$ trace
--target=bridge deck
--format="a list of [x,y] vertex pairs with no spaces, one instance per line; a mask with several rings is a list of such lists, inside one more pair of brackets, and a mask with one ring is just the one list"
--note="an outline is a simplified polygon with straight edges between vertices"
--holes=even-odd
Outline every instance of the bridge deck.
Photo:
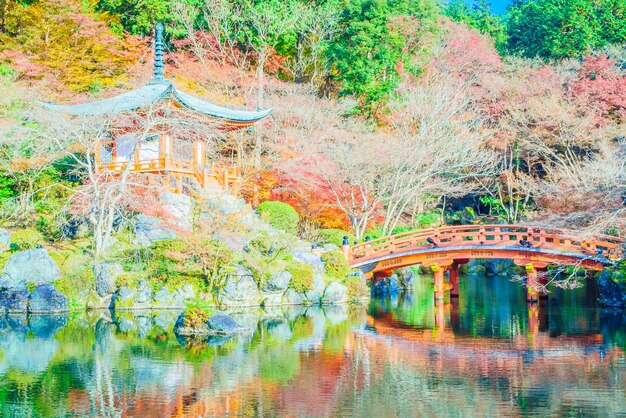
[[587,238],[581,238],[570,232],[515,225],[465,225],[447,227],[402,233],[344,248],[345,253],[352,267],[359,268],[366,272],[373,272],[393,269],[405,266],[419,264],[424,265],[479,258],[505,258],[514,259],[520,265],[532,262],[536,263],[577,265],[585,268],[599,270],[621,257],[624,239],[605,235],[599,235]]

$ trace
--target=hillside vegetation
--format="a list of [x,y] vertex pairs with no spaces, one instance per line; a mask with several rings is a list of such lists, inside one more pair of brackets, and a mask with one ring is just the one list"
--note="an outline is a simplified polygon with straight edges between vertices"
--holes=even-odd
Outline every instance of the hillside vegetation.
[[[624,161],[626,106],[626,7],[623,2],[575,0],[560,8],[555,0],[516,1],[503,17],[495,16],[483,0],[470,7],[457,0],[446,6],[434,0],[294,0],[112,1],[33,0],[7,3],[0,13],[0,121],[0,206],[4,226],[36,232],[49,242],[59,241],[78,228],[93,229],[97,223],[85,216],[90,207],[77,207],[77,196],[93,195],[86,172],[75,162],[83,157],[77,131],[49,127],[34,100],[77,103],[111,96],[141,85],[151,77],[153,26],[160,21],[166,23],[166,76],[183,90],[219,104],[243,109],[274,108],[273,115],[251,131],[238,132],[207,140],[211,159],[238,163],[244,182],[240,193],[255,205],[267,200],[287,202],[298,211],[297,233],[313,241],[332,228],[353,232],[357,240],[430,225],[487,221],[536,223],[617,234],[623,231]],[[115,227],[122,231],[124,223],[155,198],[151,192],[134,192],[133,199],[117,201]]]

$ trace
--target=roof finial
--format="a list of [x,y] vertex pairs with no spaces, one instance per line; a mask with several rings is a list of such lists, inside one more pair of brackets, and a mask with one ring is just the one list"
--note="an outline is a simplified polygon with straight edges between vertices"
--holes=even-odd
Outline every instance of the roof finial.
[[164,44],[163,39],[164,25],[161,23],[157,23],[155,30],[155,50],[154,73],[154,78],[156,82],[165,82],[164,72],[163,53]]

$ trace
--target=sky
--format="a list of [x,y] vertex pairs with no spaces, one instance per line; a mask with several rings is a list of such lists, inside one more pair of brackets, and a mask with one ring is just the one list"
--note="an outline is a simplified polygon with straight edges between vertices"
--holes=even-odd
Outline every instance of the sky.
[[[503,14],[506,9],[506,7],[514,0],[490,0],[491,5],[493,10],[495,14]],[[467,4],[472,5],[474,2],[474,0],[464,0]]]

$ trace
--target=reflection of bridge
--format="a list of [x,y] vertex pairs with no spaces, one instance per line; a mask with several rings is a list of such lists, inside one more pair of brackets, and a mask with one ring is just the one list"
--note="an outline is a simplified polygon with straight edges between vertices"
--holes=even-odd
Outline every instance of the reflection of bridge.
[[600,235],[584,239],[563,231],[543,229],[517,225],[462,225],[402,233],[350,246],[345,244],[343,250],[352,267],[360,269],[371,277],[379,278],[390,275],[394,269],[414,265],[420,265],[432,268],[435,278],[435,292],[437,299],[443,299],[444,291],[444,271],[449,270],[451,296],[458,295],[458,267],[472,259],[489,259],[502,258],[514,260],[515,264],[525,267],[527,274],[528,299],[532,301],[536,300],[538,287],[537,270],[545,269],[549,265],[569,265],[594,270],[601,270],[608,264],[621,257],[624,239],[605,235]]

